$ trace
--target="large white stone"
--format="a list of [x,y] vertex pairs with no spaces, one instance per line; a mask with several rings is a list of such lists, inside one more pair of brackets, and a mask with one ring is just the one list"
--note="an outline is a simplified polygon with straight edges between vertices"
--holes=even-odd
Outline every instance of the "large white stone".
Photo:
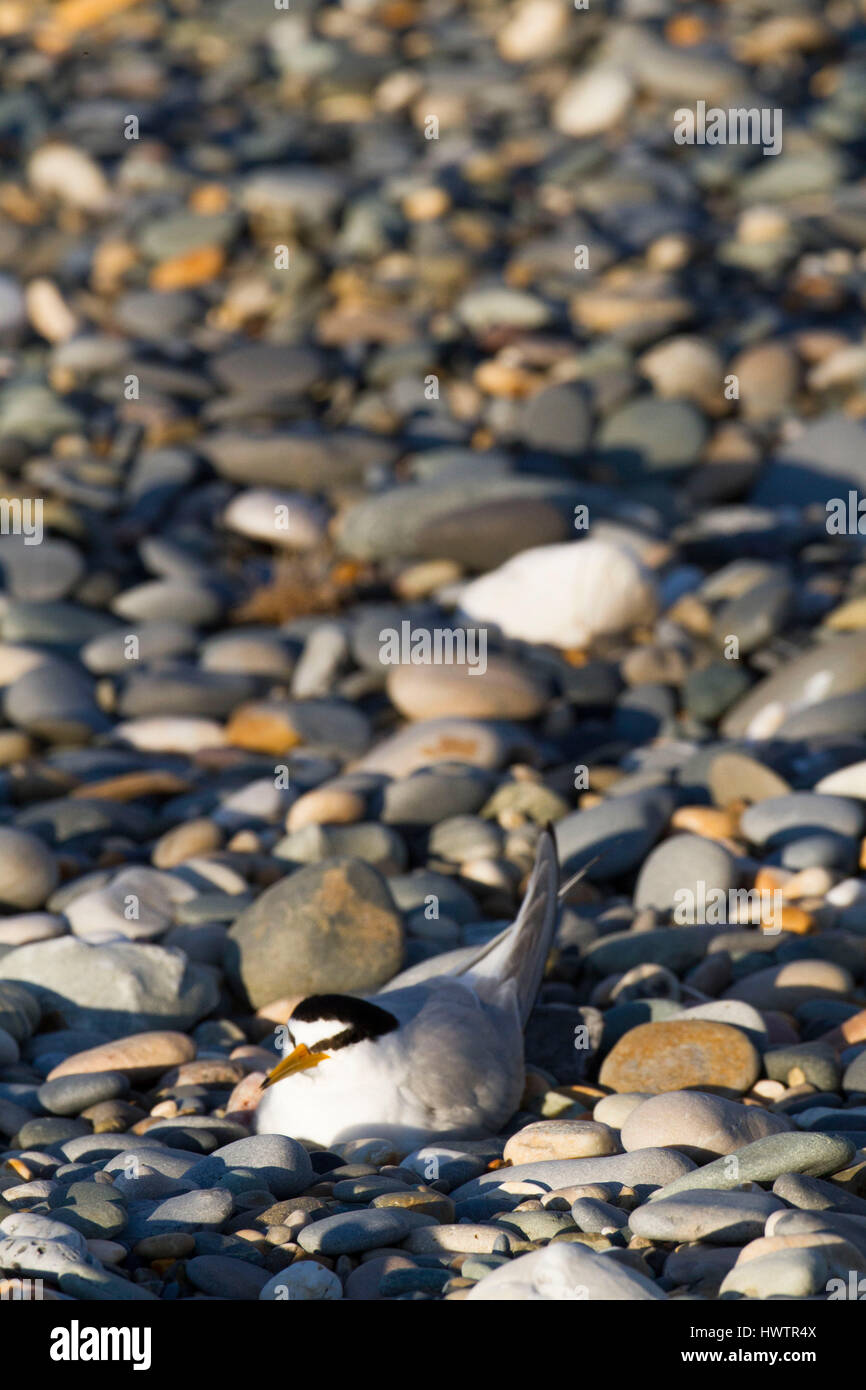
[[584,646],[598,636],[619,632],[654,619],[658,605],[652,577],[629,550],[605,540],[589,539],[533,548],[517,554],[499,568],[466,585],[459,603],[469,620],[497,624],[508,637],[567,648]]
[[599,66],[578,77],[563,91],[554,108],[553,121],[555,126],[565,134],[576,137],[588,137],[608,130],[624,117],[631,103],[634,90],[632,82],[626,72],[616,66]]

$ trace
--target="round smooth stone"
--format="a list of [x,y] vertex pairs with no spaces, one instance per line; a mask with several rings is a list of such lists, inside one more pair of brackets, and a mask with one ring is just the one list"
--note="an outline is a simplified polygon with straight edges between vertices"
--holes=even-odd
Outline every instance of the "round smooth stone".
[[546,1159],[581,1158],[618,1153],[619,1147],[615,1133],[604,1124],[594,1121],[549,1120],[529,1124],[510,1137],[505,1146],[503,1157],[514,1165]]
[[576,870],[597,856],[597,862],[587,866],[587,877],[592,880],[608,880],[628,871],[641,863],[667,823],[673,807],[672,797],[665,789],[640,791],[627,795],[608,798],[596,806],[570,814],[557,824],[557,841],[563,870]]
[[307,1253],[329,1255],[352,1254],[379,1247],[399,1244],[409,1235],[418,1221],[425,1223],[431,1219],[402,1210],[374,1208],[367,1208],[363,1210],[339,1213],[312,1223],[302,1228],[298,1235],[298,1242]]
[[503,836],[499,827],[489,821],[474,816],[456,816],[442,820],[431,830],[428,845],[429,854],[437,858],[442,858],[458,864],[467,864],[476,859],[495,859],[501,854],[503,847]]
[[195,627],[212,625],[219,621],[222,611],[222,603],[215,593],[201,585],[169,579],[159,579],[146,582],[124,591],[112,601],[112,609],[121,618],[134,623],[139,622],[150,623],[160,621],[173,620]]
[[370,741],[370,725],[363,713],[345,699],[318,699],[297,701],[274,700],[240,706],[233,714],[226,729],[229,744],[252,752],[282,755],[302,745],[314,746],[317,751],[347,757],[357,756],[365,751]]
[[81,1115],[84,1110],[99,1103],[124,1097],[130,1089],[129,1078],[120,1072],[98,1071],[91,1073],[64,1075],[54,1080],[47,1081],[40,1086],[37,1094],[40,1104],[54,1115]]
[[866,760],[842,767],[822,778],[817,782],[814,789],[816,793],[866,800]]
[[53,1206],[54,1217],[65,1222],[89,1238],[111,1239],[125,1229],[128,1220],[125,1202],[110,1184],[83,1181],[70,1184],[62,1196],[62,1201]]
[[[605,540],[585,539],[560,545],[542,546],[523,551],[498,568],[467,585],[460,597],[460,609],[472,622],[496,624],[506,636],[534,643],[545,643],[565,649],[581,647],[602,636],[614,634],[654,620],[658,604],[654,581],[630,550]],[[556,605],[549,602],[552,594],[561,596]]]
[[630,477],[637,471],[666,472],[691,467],[698,461],[707,437],[707,425],[701,413],[689,402],[644,397],[630,402],[609,415],[603,423],[598,436],[598,447]]
[[604,1201],[592,1198],[580,1198],[571,1205],[571,1215],[581,1232],[603,1234],[621,1229],[628,1224],[628,1214],[623,1210]]
[[[726,1274],[719,1287],[719,1297],[736,1295],[748,1299],[780,1298],[805,1300],[824,1293],[832,1287],[833,1263],[828,1258],[824,1244],[794,1248],[789,1247],[757,1257],[750,1256],[744,1263],[740,1261]],[[854,1263],[849,1254],[845,1273],[841,1277],[843,1287],[847,1287],[847,1271]],[[833,1243],[840,1252],[846,1249],[845,1242]],[[753,1247],[746,1246],[743,1256]],[[763,1243],[755,1240],[754,1245]]]
[[457,304],[456,311],[460,319],[471,331],[479,333],[498,325],[530,330],[540,328],[549,321],[550,311],[541,299],[527,292],[500,286],[470,290]]
[[593,1108],[593,1118],[615,1131],[621,1131],[631,1113],[650,1097],[650,1091],[628,1093],[616,1093],[602,1097]]
[[524,442],[530,449],[565,454],[571,457],[587,448],[592,437],[592,417],[588,391],[582,383],[562,383],[539,391],[529,400],[522,414],[521,431]]
[[733,1151],[754,1140],[792,1128],[785,1116],[773,1114],[758,1107],[741,1105],[718,1096],[691,1091],[673,1091],[651,1097],[630,1111],[622,1127],[621,1142],[626,1151],[650,1147],[674,1147],[700,1163]]
[[218,1148],[185,1174],[187,1180],[205,1188],[221,1182],[235,1169],[249,1170],[258,1181],[259,1186],[269,1191],[279,1199],[292,1197],[304,1191],[313,1181],[313,1172],[308,1153],[299,1142],[282,1135],[272,1134],[259,1134],[237,1140]]
[[7,907],[26,910],[42,907],[58,882],[59,872],[54,853],[35,835],[8,827],[0,827],[0,901]]
[[220,1229],[232,1213],[234,1206],[232,1194],[223,1188],[214,1188],[210,1190],[185,1192],[160,1201],[143,1215],[141,1222],[136,1222],[134,1233],[136,1240],[149,1235],[203,1229]]
[[687,833],[671,836],[655,847],[647,857],[639,874],[634,894],[635,908],[651,907],[663,911],[674,909],[676,922],[681,923],[695,920],[696,905],[702,895],[718,892],[726,894],[739,884],[739,872],[733,856],[722,846],[701,836]]
[[619,124],[626,116],[634,97],[634,82],[626,70],[612,64],[599,64],[589,68],[567,86],[558,98],[553,111],[553,121],[557,129],[570,137],[585,138],[599,134]]
[[17,1135],[19,1148],[35,1148],[35,1150],[49,1150],[53,1144],[63,1144],[69,1138],[77,1138],[83,1134],[90,1134],[90,1127],[86,1121],[50,1115],[39,1115],[21,1127]]
[[633,1028],[620,1039],[605,1059],[599,1077],[600,1084],[619,1092],[649,1091],[654,1093],[681,1090],[692,1087],[713,1088],[728,1094],[744,1094],[760,1076],[760,1057],[753,1044],[742,1032],[725,1024],[692,1019],[685,1021],[673,1020],[642,1024]]
[[857,839],[829,832],[821,832],[800,837],[787,841],[778,852],[778,861],[782,867],[797,873],[801,870],[815,868],[837,869],[843,873],[854,872],[858,863],[860,843]]
[[544,684],[535,678],[530,671],[505,658],[486,655],[483,662],[447,665],[400,665],[389,670],[385,687],[392,704],[407,718],[421,720],[449,716],[483,719],[533,719],[545,709],[547,694]]
[[740,831],[752,844],[762,847],[776,848],[811,833],[832,832],[850,838],[858,838],[862,833],[866,819],[862,805],[853,799],[814,793],[800,792],[766,800],[743,811],[740,823]]
[[163,935],[172,924],[174,902],[184,895],[185,885],[171,876],[152,869],[136,867],[120,871],[107,885],[81,894],[70,901],[64,911],[75,935],[93,945],[120,940],[147,940]]
[[[193,628],[170,620],[160,622],[138,624],[134,634],[138,641],[138,658],[144,664],[185,655],[196,647],[196,634]],[[114,631],[93,638],[80,651],[80,660],[95,675],[128,673],[130,664],[126,639],[129,634]]]
[[490,722],[456,718],[441,718],[414,723],[376,744],[355,765],[355,770],[383,774],[396,779],[408,777],[418,771],[442,763],[458,763],[483,769],[496,769],[504,763],[508,754],[508,743],[502,731]]
[[3,703],[7,721],[36,736],[51,742],[55,741],[76,743],[87,742],[95,735],[107,732],[111,725],[96,702],[93,684],[85,674],[66,662],[51,660],[22,676],[6,689]]
[[257,1008],[278,998],[322,993],[371,992],[394,976],[403,964],[403,926],[385,882],[373,868],[357,860],[339,859],[306,866],[267,889],[232,925],[224,964],[237,986]]
[[286,820],[286,827],[290,834],[311,825],[340,824],[356,823],[364,818],[366,807],[365,798],[357,791],[332,783],[306,792],[290,807]]

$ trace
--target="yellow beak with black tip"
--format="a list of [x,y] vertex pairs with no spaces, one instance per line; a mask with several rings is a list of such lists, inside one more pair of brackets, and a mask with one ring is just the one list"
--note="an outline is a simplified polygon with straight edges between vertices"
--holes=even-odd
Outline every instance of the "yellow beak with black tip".
[[329,1054],[322,1052],[311,1052],[305,1044],[298,1044],[291,1053],[284,1057],[268,1074],[259,1089],[265,1089],[274,1083],[298,1072],[315,1067],[321,1062],[327,1059]]

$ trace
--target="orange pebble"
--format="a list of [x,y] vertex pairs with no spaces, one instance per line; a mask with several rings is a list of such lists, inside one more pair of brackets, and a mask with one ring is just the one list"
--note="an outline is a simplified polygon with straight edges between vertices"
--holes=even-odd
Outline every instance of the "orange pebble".
[[783,931],[801,935],[809,934],[814,928],[814,919],[811,914],[801,908],[791,904],[785,904],[782,909],[781,916],[781,927]]
[[696,15],[690,14],[683,14],[672,17],[667,24],[665,30],[667,39],[674,45],[686,47],[693,46],[703,41],[706,36],[706,27],[702,20]]
[[223,267],[225,258],[224,251],[219,246],[202,246],[184,254],[165,261],[154,268],[150,276],[150,287],[159,291],[170,291],[194,287],[205,283],[217,277]]
[[736,834],[738,827],[738,818],[727,810],[703,806],[685,806],[677,809],[672,817],[671,824],[673,828],[694,833],[712,839],[728,838]]
[[756,875],[754,886],[757,891],[762,892],[772,893],[782,888],[782,881],[773,874],[773,871],[763,866]]

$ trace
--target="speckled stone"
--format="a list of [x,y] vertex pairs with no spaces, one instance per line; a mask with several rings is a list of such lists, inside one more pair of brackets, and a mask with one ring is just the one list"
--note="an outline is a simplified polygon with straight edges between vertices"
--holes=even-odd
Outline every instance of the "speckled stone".
[[691,1087],[714,1089],[723,1094],[744,1094],[760,1076],[760,1058],[754,1046],[742,1032],[725,1024],[693,1019],[682,1022],[674,1019],[640,1025],[624,1035],[605,1059],[599,1077],[601,1084],[622,1092],[649,1091],[654,1092],[677,1091]]

